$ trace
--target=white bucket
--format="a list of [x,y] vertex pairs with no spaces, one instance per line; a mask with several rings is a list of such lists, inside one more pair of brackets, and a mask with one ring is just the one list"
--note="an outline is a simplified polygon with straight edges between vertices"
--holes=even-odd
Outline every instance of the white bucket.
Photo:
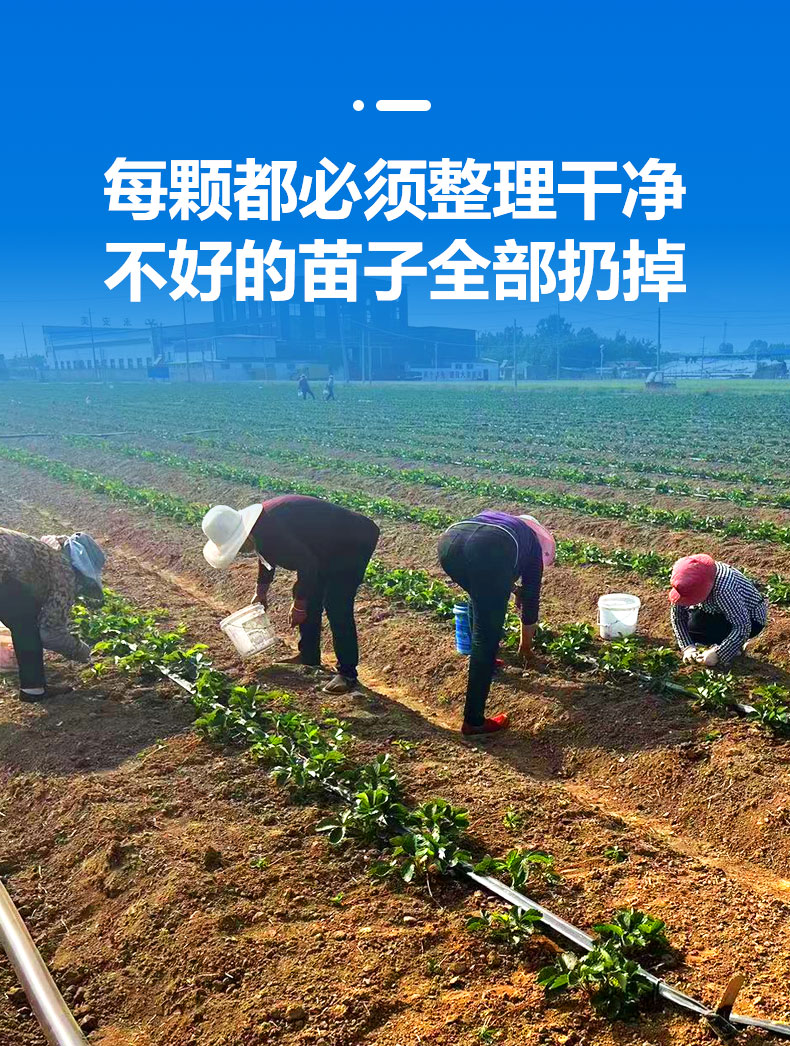
[[16,672],[18,668],[10,631],[5,626],[0,623],[0,674],[7,673]]
[[261,604],[252,604],[233,613],[220,622],[220,628],[231,641],[240,655],[245,658],[261,652],[273,646],[277,641],[277,636],[265,610]]
[[600,635],[603,639],[612,639],[630,635],[636,631],[639,611],[641,604],[639,597],[625,593],[614,593],[601,596],[598,602],[598,623]]

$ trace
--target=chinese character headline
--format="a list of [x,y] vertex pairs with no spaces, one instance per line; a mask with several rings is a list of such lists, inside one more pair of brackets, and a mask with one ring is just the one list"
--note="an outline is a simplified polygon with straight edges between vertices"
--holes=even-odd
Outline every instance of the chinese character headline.
[[[563,162],[556,185],[553,161],[387,161],[380,159],[364,172],[349,162],[341,168],[326,158],[310,173],[300,172],[297,161],[170,161],[131,161],[119,156],[105,173],[108,209],[127,213],[136,221],[208,219],[279,222],[285,214],[341,222],[360,211],[368,221],[381,214],[389,222],[408,214],[419,220],[557,220],[560,205],[585,222],[595,221],[598,196],[618,196],[617,207],[627,220],[640,210],[648,221],[661,221],[669,209],[681,209],[686,190],[675,164],[651,158],[639,168],[629,161],[620,167],[616,161]],[[328,299],[356,300],[358,273],[388,280],[389,286],[376,292],[379,300],[395,300],[402,294],[404,277],[430,280],[431,299],[537,301],[556,293],[560,301],[583,300],[592,292],[600,300],[636,300],[644,292],[665,303],[670,293],[686,292],[683,270],[685,244],[658,238],[652,250],[633,238],[619,251],[616,242],[566,239],[558,242],[505,235],[488,258],[463,238],[454,238],[442,252],[425,256],[423,241],[313,241],[289,245],[276,238],[261,244],[247,237],[239,246],[230,241],[122,242],[107,242],[107,252],[128,255],[119,268],[104,281],[111,290],[128,280],[129,301],[140,302],[144,279],[176,301],[184,295],[214,302],[219,296],[223,278],[235,278],[236,299],[287,301],[298,292],[307,302]]]

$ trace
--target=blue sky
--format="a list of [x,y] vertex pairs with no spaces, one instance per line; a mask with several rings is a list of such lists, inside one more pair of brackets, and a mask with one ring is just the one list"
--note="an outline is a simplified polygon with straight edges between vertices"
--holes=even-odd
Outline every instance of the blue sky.
[[[687,294],[674,296],[661,312],[664,344],[677,349],[719,344],[724,324],[739,349],[754,337],[790,341],[788,254],[790,144],[787,133],[786,14],[781,3],[668,3],[652,7],[621,3],[413,3],[233,3],[54,4],[50,1],[5,13],[2,80],[5,156],[0,168],[0,351],[12,354],[21,347],[20,323],[26,323],[32,349],[40,345],[40,323],[79,323],[89,306],[96,318],[176,321],[182,310],[159,292],[134,307],[102,286],[112,267],[103,247],[108,239],[239,238],[243,231],[217,218],[205,223],[137,222],[106,212],[103,173],[118,154],[138,159],[284,157],[315,165],[323,155],[366,165],[376,158],[607,159],[640,164],[651,155],[676,162],[688,189],[684,208],[662,222],[626,221],[615,212],[592,227],[578,219],[545,223],[533,238],[653,239],[657,234],[685,242]],[[319,235],[442,240],[461,234],[483,247],[505,235],[526,235],[523,221],[480,231],[481,223],[409,222],[317,223],[281,222],[282,237],[293,242]],[[456,302],[431,306],[417,290],[411,292],[411,321],[496,329],[517,320],[529,328],[554,305]],[[654,301],[600,303],[591,299],[561,309],[574,324],[653,336],[657,317]],[[371,104],[379,97],[429,98],[430,113],[379,114]],[[210,305],[189,305],[190,319],[209,318]],[[356,97],[367,101],[363,113],[351,109]],[[269,239],[268,227],[248,234]]]

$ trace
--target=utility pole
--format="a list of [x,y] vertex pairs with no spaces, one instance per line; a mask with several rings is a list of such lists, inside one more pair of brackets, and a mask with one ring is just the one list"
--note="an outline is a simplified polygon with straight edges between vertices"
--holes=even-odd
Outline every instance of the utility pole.
[[21,326],[26,358],[29,360],[29,353],[24,324],[22,322]]
[[518,387],[518,365],[517,342],[517,331],[516,320],[514,317],[513,334],[513,367],[514,391],[516,391]]
[[701,339],[702,345],[701,366],[700,377],[704,379],[704,370],[705,348],[705,335]]
[[339,332],[341,348],[341,354],[344,373],[344,381],[347,386],[350,380],[344,333],[344,321],[342,303],[339,307]]
[[657,344],[656,368],[657,374],[660,372],[661,362],[661,310],[659,305],[658,310]]
[[600,349],[600,380],[603,380],[604,374],[604,345],[602,342],[599,347]]
[[93,366],[97,381],[100,380],[97,362],[96,352],[91,310],[89,307],[88,312],[90,334],[92,350]]
[[185,306],[185,300],[182,295],[182,301],[183,323],[185,347],[187,382],[191,381],[190,358],[188,334]]
[[727,331],[727,321],[724,321],[723,328],[723,330],[722,345],[726,345]]

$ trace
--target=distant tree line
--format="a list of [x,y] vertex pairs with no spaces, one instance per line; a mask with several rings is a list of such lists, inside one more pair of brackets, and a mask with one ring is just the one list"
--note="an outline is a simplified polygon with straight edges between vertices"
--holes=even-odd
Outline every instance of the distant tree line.
[[[573,325],[554,313],[538,321],[534,334],[528,334],[521,326],[515,325],[515,343],[519,362],[540,367],[556,367],[558,350],[562,367],[584,369],[599,366],[602,345],[605,365],[612,365],[624,360],[635,361],[645,365],[655,363],[656,343],[649,339],[630,337],[619,331],[614,337],[597,334],[590,326],[574,330]],[[501,362],[513,362],[514,328],[511,324],[502,333],[484,332],[477,337],[481,355]]]
[[[515,344],[519,363],[540,367],[556,367],[558,350],[562,368],[589,369],[600,366],[602,345],[604,364],[610,366],[626,360],[649,366],[654,365],[656,360],[656,343],[653,339],[630,337],[619,331],[613,336],[600,335],[589,326],[575,330],[572,324],[554,313],[540,320],[533,334],[528,334],[523,327],[515,325]],[[514,350],[514,325],[505,327],[503,332],[483,332],[478,335],[478,344],[481,356],[496,360],[500,363],[512,363]],[[753,339],[746,350],[746,356],[757,359],[769,359],[790,350],[790,345],[783,343],[769,343],[762,339]],[[736,355],[734,345],[728,341],[717,348],[720,355]]]

